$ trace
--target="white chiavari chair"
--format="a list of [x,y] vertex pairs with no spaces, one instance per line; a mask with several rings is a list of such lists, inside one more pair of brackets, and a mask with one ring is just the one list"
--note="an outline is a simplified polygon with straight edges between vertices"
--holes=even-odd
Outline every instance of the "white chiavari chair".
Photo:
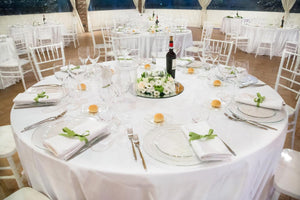
[[[216,40],[210,39],[206,39],[205,41],[204,39],[204,44],[203,48],[202,57],[204,57],[206,61],[208,61],[214,63],[218,63],[226,65],[228,65],[228,63],[230,59],[231,54],[233,45],[233,42],[231,41]],[[212,56],[207,56],[209,55],[214,55]],[[198,56],[200,57],[200,53]]]
[[202,30],[201,37],[200,41],[193,41],[193,46],[197,46],[202,47],[203,45],[204,40],[207,39],[211,39],[213,31],[214,26],[212,26],[214,25],[207,22],[205,22]]
[[34,64],[38,74],[39,79],[42,80],[44,76],[43,75],[42,73],[46,73],[47,71],[51,71],[55,68],[60,67],[65,65],[65,59],[64,50],[62,42],[61,42],[57,44],[53,44],[30,48],[32,59],[33,57]]
[[233,42],[235,46],[235,51],[234,51],[236,54],[237,47],[244,48],[244,50],[248,47],[249,39],[248,37],[241,35],[241,33],[242,19],[232,19],[231,22],[231,33],[229,41],[233,41]]
[[39,26],[36,31],[36,37],[37,45],[40,46],[49,44],[53,44],[53,37],[52,30],[51,26],[45,26],[41,25],[43,26]]
[[259,54],[260,50],[268,50],[270,55],[270,60],[272,59],[273,53],[273,45],[275,41],[275,30],[273,29],[263,29],[262,35],[261,33],[259,39],[260,39],[258,47],[256,53],[255,58]]
[[[300,68],[300,54],[297,54],[286,51],[284,51],[282,55],[282,56],[276,81],[275,86],[275,90],[286,95],[291,94],[289,95],[294,95],[296,98],[299,94],[300,82],[295,77],[300,75],[299,66]],[[296,129],[298,114],[300,103],[300,98],[298,98],[297,102],[293,104],[293,106],[286,104],[286,108],[288,112],[289,120],[289,125],[287,133],[292,135],[291,146],[292,150],[294,147],[294,141]],[[279,90],[282,89],[284,90]]]
[[26,89],[26,85],[24,77],[24,75],[32,71],[35,77],[37,81],[38,80],[37,76],[34,70],[32,65],[30,64],[30,60],[24,58],[20,58],[17,52],[17,50],[11,38],[6,38],[1,40],[0,39],[1,52],[6,55],[5,56],[1,56],[0,65],[0,74],[2,86],[5,87],[5,79],[21,79],[25,91]]
[[140,47],[141,45],[141,40],[139,35],[132,35],[128,36],[124,36],[116,37],[112,37],[112,48],[114,55],[115,60],[120,60],[127,59],[140,58],[141,56],[141,51]]
[[77,27],[77,23],[75,19],[74,18],[72,25],[73,26],[68,27],[64,27],[62,35],[64,43],[65,46],[69,45],[72,41],[73,42],[75,49],[76,47],[76,41],[78,46],[79,46],[78,32]]

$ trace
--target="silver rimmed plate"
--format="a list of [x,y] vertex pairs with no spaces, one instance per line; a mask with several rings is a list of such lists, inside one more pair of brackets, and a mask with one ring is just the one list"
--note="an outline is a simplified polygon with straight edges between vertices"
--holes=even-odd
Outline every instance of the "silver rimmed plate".
[[[70,118],[68,119],[64,119],[43,125],[44,126],[39,126],[33,133],[31,139],[32,143],[37,147],[42,149],[47,150],[47,149],[43,144],[46,139],[53,137],[61,133],[63,133],[62,129],[65,127],[71,128],[76,126],[86,119],[87,118]],[[88,119],[92,120],[96,120],[97,119],[91,117]]]
[[188,166],[200,164],[199,160],[194,153],[187,139],[181,129],[179,125],[173,125],[163,126],[152,130],[147,133],[144,138],[143,143],[143,147],[146,153],[154,159],[163,163],[171,165],[184,166]]
[[252,107],[243,106],[246,104],[236,103],[238,102],[232,102],[232,103],[228,105],[227,110],[239,116],[244,119],[251,120],[263,123],[273,123],[281,121],[286,117],[286,112],[284,108],[280,110],[274,110],[248,105]]

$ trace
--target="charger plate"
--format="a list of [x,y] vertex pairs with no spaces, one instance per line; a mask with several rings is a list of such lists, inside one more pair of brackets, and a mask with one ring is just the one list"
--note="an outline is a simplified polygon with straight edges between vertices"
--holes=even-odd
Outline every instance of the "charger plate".
[[287,115],[285,110],[284,107],[280,110],[275,110],[258,107],[244,104],[236,102],[231,102],[226,109],[231,112],[239,116],[244,119],[251,120],[263,123],[273,123],[278,122],[283,120],[286,116]]
[[193,151],[187,139],[181,129],[179,125],[173,125],[168,125],[153,129],[146,134],[143,141],[143,148],[148,155],[154,159],[163,163],[171,165],[184,166],[188,166],[200,164],[200,162]]

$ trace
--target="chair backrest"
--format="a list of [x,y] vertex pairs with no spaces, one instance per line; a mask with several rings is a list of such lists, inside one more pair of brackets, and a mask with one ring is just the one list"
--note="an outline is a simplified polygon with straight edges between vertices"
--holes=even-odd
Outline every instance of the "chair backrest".
[[294,41],[286,41],[284,49],[289,52],[293,53],[297,53],[297,51],[300,45],[298,42]]
[[[44,76],[41,74],[44,72],[52,70],[55,68],[60,67],[65,65],[65,58],[63,44],[61,41],[60,43],[35,47],[30,48],[31,55],[33,59],[38,75],[40,80],[42,80]],[[50,68],[48,65],[52,65]],[[54,63],[56,65],[54,66],[53,66]]]
[[206,39],[205,41],[204,39],[203,52],[203,56],[205,56],[207,54],[217,53],[218,55],[217,62],[226,65],[228,65],[229,60],[231,55],[233,44],[233,42],[231,41],[216,40],[210,39]]
[[107,48],[111,47],[112,43],[112,36],[111,29],[107,27],[101,27],[101,31],[103,40],[103,42],[106,47]]
[[138,35],[130,35],[132,36],[116,37],[112,37],[112,49],[114,54],[115,60],[117,60],[121,57],[127,56],[139,58],[140,56],[140,42],[141,44],[140,36]]
[[[297,76],[300,76],[300,54],[298,54],[290,52],[284,50],[282,56],[278,72],[277,77],[275,84],[275,89],[277,92],[281,88],[285,89],[285,92],[288,92],[296,97],[299,95],[299,89],[300,83],[298,79],[297,80]],[[297,113],[299,108],[300,102],[300,98],[298,98],[297,102],[291,107],[295,108],[295,110]]]
[[206,39],[211,39],[213,30],[213,25],[208,23],[205,23],[203,27],[201,37],[201,41],[204,41]]

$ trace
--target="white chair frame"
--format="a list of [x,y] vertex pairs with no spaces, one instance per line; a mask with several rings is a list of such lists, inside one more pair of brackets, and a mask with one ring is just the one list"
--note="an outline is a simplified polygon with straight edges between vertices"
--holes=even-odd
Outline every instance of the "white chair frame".
[[[31,54],[33,58],[34,64],[36,68],[40,80],[44,79],[42,74],[43,72],[52,70],[55,68],[60,67],[65,65],[65,59],[64,48],[62,42],[56,44],[47,45],[43,46],[35,47],[30,48]],[[57,65],[50,67],[45,65],[45,64],[50,65],[53,61]],[[57,62],[61,62],[58,65]]]
[[[296,97],[299,93],[299,89],[295,90],[295,86],[299,88],[300,84],[296,79],[295,81],[295,76],[299,76],[300,74],[298,70],[300,62],[300,54],[297,54],[289,52],[284,50],[282,56],[276,81],[275,86],[275,90],[278,91],[279,87],[283,88],[293,93],[294,93]],[[300,103],[300,98],[298,98],[296,105],[292,107],[293,106],[286,105],[287,107],[288,112],[290,121],[289,124],[289,128],[287,132],[287,134],[291,133],[292,134],[292,138],[291,147],[293,150],[294,146],[294,142],[296,127],[299,109]]]
[[123,51],[126,49],[129,49],[130,51],[128,55],[131,56],[135,56],[136,58],[140,58],[141,56],[141,48],[140,50],[141,43],[141,39],[139,35],[133,35],[129,36],[117,37],[112,37],[112,47],[114,55],[115,60],[117,60],[122,56],[124,55]]
[[265,29],[264,32],[260,38],[260,40],[259,44],[257,48],[255,58],[258,55],[260,50],[269,50],[270,52],[270,60],[272,59],[273,55],[273,45],[275,41],[275,30],[271,29]]

